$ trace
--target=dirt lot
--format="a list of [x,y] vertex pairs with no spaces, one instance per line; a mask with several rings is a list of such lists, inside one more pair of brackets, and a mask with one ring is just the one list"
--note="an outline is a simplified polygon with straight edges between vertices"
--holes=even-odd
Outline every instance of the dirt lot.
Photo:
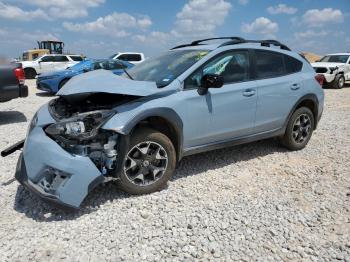
[[[28,193],[13,179],[18,153],[0,159],[0,261],[56,261],[62,259],[73,261],[116,261],[125,260],[134,261],[215,259],[220,260],[258,260],[262,261],[277,260],[343,260],[350,262],[350,86],[341,90],[326,89],[326,104],[323,117],[307,148],[297,152],[288,152],[273,139],[198,155],[186,158],[181,162],[167,189],[150,195],[131,196],[119,191],[114,182],[100,187],[89,195],[80,211],[75,213],[66,213],[55,209]],[[12,144],[25,137],[27,125],[36,110],[43,104],[53,98],[33,89],[34,81],[27,81],[31,88],[29,97],[0,104],[0,149]]]

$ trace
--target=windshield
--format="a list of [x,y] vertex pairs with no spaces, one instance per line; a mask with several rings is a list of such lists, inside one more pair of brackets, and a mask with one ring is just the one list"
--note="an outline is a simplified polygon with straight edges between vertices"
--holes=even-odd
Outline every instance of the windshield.
[[347,63],[349,56],[350,55],[329,55],[331,56],[326,56],[321,59],[320,61],[323,62],[328,62],[343,63]]
[[190,67],[209,53],[209,50],[177,50],[166,52],[157,57],[148,59],[132,68],[128,72],[134,80],[145,81],[149,81],[156,82],[158,87],[163,87],[169,84],[176,78]]
[[84,60],[70,67],[69,69],[79,71],[85,69],[90,69],[93,62],[92,60]]

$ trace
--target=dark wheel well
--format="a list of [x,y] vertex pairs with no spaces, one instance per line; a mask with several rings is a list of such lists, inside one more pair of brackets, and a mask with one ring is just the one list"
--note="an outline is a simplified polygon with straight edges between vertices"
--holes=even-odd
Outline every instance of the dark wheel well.
[[302,107],[306,107],[310,109],[312,111],[315,121],[314,126],[314,130],[317,126],[318,109],[316,102],[310,99],[306,99],[306,100],[301,101],[295,109],[294,111]]
[[34,77],[38,74],[37,73],[35,69],[31,67],[26,67],[28,68],[24,68],[25,78],[29,79],[36,78]]
[[177,131],[173,124],[165,118],[157,116],[151,116],[139,122],[133,129],[131,133],[135,132],[138,129],[142,127],[149,127],[154,129],[162,133],[168,137],[171,141],[176,151],[176,157],[177,161],[179,160],[180,156],[180,152],[181,148],[179,136]]
[[61,80],[59,84],[58,89],[61,89],[65,83],[69,81],[71,79],[69,78],[65,78]]

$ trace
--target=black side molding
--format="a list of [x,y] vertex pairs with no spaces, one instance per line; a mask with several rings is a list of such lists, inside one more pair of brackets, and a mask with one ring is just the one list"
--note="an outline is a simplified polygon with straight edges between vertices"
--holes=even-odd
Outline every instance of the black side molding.
[[23,148],[25,140],[26,139],[24,139],[20,141],[7,148],[2,151],[1,152],[1,156],[4,157],[5,157],[22,148]]

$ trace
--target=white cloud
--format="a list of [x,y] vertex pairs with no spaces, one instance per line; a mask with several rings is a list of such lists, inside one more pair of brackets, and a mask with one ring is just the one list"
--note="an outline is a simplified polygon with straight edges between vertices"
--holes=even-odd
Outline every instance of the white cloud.
[[288,15],[295,14],[298,10],[298,9],[294,7],[288,6],[285,4],[279,4],[276,6],[269,6],[267,9],[267,11],[271,14],[290,14]]
[[329,32],[325,31],[326,30],[316,31],[312,30],[308,30],[303,32],[298,32],[294,33],[295,38],[301,40],[306,39],[308,39],[313,38],[311,39],[322,37],[329,35]]
[[195,38],[197,37],[210,36],[214,33],[215,29],[223,23],[230,10],[232,6],[230,3],[224,0],[190,0],[176,16],[176,20],[174,29],[172,30],[172,34],[180,37],[182,36]]
[[0,2],[0,17],[3,18],[12,20],[23,21],[27,21],[35,19],[44,19],[48,20],[49,18],[45,12],[41,9],[32,10],[30,11],[26,11],[16,6],[6,4],[2,2]]
[[94,21],[90,22],[80,23],[76,23],[64,22],[63,26],[70,31],[86,33],[97,33],[107,35],[114,37],[123,37],[127,36],[131,34],[130,30],[143,30],[147,28],[152,25],[152,21],[148,16],[144,16],[137,18],[129,14],[125,13],[119,13],[115,12],[111,14],[104,17],[101,17]]
[[342,11],[338,9],[329,8],[325,8],[321,10],[317,9],[312,9],[307,11],[303,16],[303,22],[309,26],[312,27],[317,27],[322,26],[327,23],[341,23],[344,21],[344,17]]
[[238,0],[238,3],[241,5],[247,5],[249,2],[249,0]]
[[275,38],[274,34],[278,32],[279,28],[278,24],[275,22],[273,22],[269,19],[264,17],[260,17],[256,19],[256,20],[249,24],[250,23],[243,23],[241,30],[245,33],[250,33],[257,34],[261,35],[265,37],[270,37]]
[[51,20],[59,18],[64,18],[68,19],[84,17],[88,16],[88,9],[91,8],[97,7],[105,2],[105,0],[57,0],[53,1],[43,0],[33,0],[29,1],[25,0],[17,0],[17,2],[21,2],[27,5],[32,5],[38,8],[34,10],[25,10],[17,6],[6,4],[0,1],[0,17],[8,19],[27,21],[35,19],[44,19]]

